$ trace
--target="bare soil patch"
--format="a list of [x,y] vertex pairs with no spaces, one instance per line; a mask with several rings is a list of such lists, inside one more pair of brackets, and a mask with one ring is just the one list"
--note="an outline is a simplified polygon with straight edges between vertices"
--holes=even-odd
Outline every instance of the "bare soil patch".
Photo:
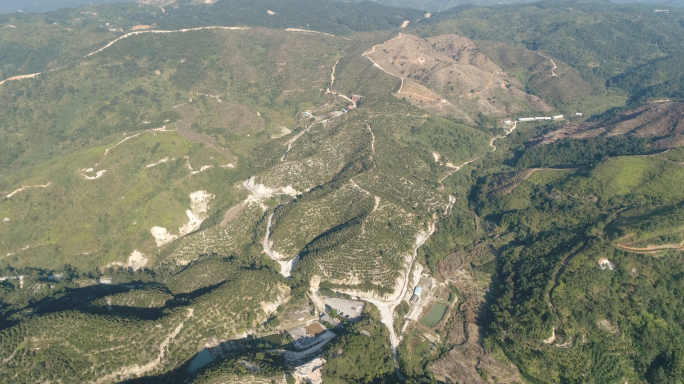
[[326,330],[327,329],[320,324],[321,323],[315,322],[306,327],[306,334],[309,335],[313,336],[317,336],[325,332]]
[[537,146],[548,144],[564,138],[580,139],[601,136],[615,136],[622,135],[656,139],[652,145],[656,149],[674,148],[684,145],[684,125],[679,123],[684,120],[684,103],[676,102],[663,102],[659,103],[653,103],[636,109],[625,112],[614,118],[604,123],[593,122],[577,123],[568,124],[559,129],[541,136],[528,143],[528,145]]
[[152,26],[150,25],[136,25],[131,28],[131,31],[148,30],[149,30],[155,27]]
[[[487,383],[488,381],[482,378],[478,370],[485,370],[491,379],[496,378],[499,383],[523,383],[516,365],[499,361],[481,346],[484,325],[486,322],[481,313],[485,300],[486,282],[477,279],[471,268],[471,264],[479,264],[487,262],[494,258],[493,250],[488,244],[478,244],[469,252],[456,252],[449,255],[438,264],[438,272],[437,277],[445,280],[456,288],[463,297],[463,302],[458,306],[458,311],[452,310],[447,316],[451,318],[450,322],[443,321],[440,327],[440,335],[446,334],[446,341],[455,346],[447,355],[437,361],[429,368],[435,375],[438,381],[443,382]],[[451,324],[448,328],[445,324]]]
[[237,216],[244,208],[244,206],[240,204],[234,207],[233,207],[226,212],[224,219],[220,225],[221,228],[223,228]]
[[443,35],[426,39],[422,39],[416,36],[401,33],[396,37],[365,52],[364,56],[371,60],[376,67],[393,76],[402,79],[402,85],[396,96],[406,97],[408,101],[417,106],[441,115],[446,115],[473,122],[478,112],[500,117],[523,110],[524,105],[542,111],[548,111],[552,109],[540,99],[521,90],[522,86],[514,77],[510,76],[481,52],[472,40],[456,35]]

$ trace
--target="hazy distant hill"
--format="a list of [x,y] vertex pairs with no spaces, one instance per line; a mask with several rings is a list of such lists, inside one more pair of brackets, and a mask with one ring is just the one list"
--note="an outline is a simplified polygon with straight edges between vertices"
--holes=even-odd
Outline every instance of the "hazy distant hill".
[[[87,5],[111,3],[134,2],[137,0],[27,0],[5,0],[0,3],[0,13],[29,12],[45,12],[68,7],[75,7]],[[534,0],[505,0],[501,1],[497,0],[373,0],[371,1],[383,5],[397,7],[406,7],[430,11],[441,11],[457,6],[470,4],[480,6],[487,6],[505,4],[530,3],[535,2]],[[642,0],[638,1],[622,0],[613,0],[614,3],[625,4],[631,3],[652,4],[660,4],[670,6],[684,6],[684,0]],[[342,2],[361,2],[369,0],[339,0]],[[173,3],[177,1],[165,1]]]
[[398,383],[398,370],[408,384],[467,383],[680,383],[684,370],[684,190],[684,116],[684,10],[668,6],[618,5],[604,0],[556,1],[486,7],[464,6],[426,16],[427,11],[386,7],[377,2],[350,3],[307,0],[178,0],[144,0],[139,3],[104,4],[52,12],[0,14],[0,378],[0,382],[195,383],[283,383],[318,378],[327,383]]
[[44,12],[67,7],[76,7],[86,5],[110,3],[123,2],[131,2],[136,0],[5,0],[0,3],[0,13],[27,12]]
[[[486,6],[506,4],[529,3],[536,2],[533,0],[374,0],[372,1],[384,5],[398,7],[408,7],[430,11],[442,11],[453,7],[470,4],[478,6]],[[620,4],[636,3],[645,4],[659,4],[671,6],[684,6],[684,1],[680,0],[643,0],[639,1],[623,0],[612,0],[612,2]],[[359,0],[346,0],[351,1],[359,2]]]
[[[87,5],[112,3],[133,2],[137,0],[27,0],[5,0],[0,3],[0,14],[4,13],[25,12],[45,12],[68,7],[75,7]],[[397,7],[406,7],[430,11],[441,11],[457,6],[470,4],[480,6],[487,6],[505,4],[530,3],[535,2],[534,0],[505,0],[501,1],[497,0],[373,0],[371,1],[383,5]],[[622,4],[634,3],[647,4],[661,4],[665,6],[684,6],[684,0],[641,0],[637,1],[625,0],[614,0],[611,2]],[[339,0],[342,2],[361,2],[369,0]],[[177,1],[166,1],[172,3]]]

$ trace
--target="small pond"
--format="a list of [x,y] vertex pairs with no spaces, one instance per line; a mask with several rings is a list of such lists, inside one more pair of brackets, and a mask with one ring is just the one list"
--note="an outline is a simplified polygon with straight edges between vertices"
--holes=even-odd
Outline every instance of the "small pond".
[[188,370],[192,373],[198,369],[212,362],[213,361],[213,357],[210,351],[205,348],[198,353],[191,362]]

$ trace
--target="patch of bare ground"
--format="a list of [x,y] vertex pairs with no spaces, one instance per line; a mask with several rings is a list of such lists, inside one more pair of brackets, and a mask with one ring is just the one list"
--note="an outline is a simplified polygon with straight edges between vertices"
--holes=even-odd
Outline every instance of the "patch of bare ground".
[[479,112],[494,116],[502,116],[522,110],[523,106],[543,111],[551,111],[550,107],[537,97],[524,92],[521,85],[514,77],[510,76],[481,52],[472,40],[456,35],[443,35],[426,39],[422,39],[416,36],[401,33],[396,37],[374,47],[363,54],[378,68],[387,73],[402,80],[402,85],[396,95],[405,98],[413,104],[437,114],[456,117],[472,123]]
[[684,118],[684,103],[678,102],[663,102],[661,103],[654,103],[632,110],[625,112],[614,118],[602,123],[596,122],[574,123],[568,124],[556,130],[538,137],[527,143],[531,146],[539,146],[552,143],[563,138],[571,138],[578,139],[601,136],[615,136],[622,135],[653,139],[655,140],[652,144],[653,148],[658,149],[674,148],[684,145],[684,126],[681,122]]
[[225,228],[227,224],[233,220],[244,208],[245,207],[241,204],[236,206],[229,209],[226,213],[224,219],[220,225],[221,228]]
[[117,262],[113,262],[109,263],[106,267],[118,266],[125,267],[132,269],[133,271],[138,270],[145,267],[149,261],[139,250],[134,250],[128,258],[127,263]]
[[438,381],[443,382],[484,383],[488,383],[480,374],[477,370],[482,370],[486,371],[489,377],[500,383],[523,383],[519,371],[515,365],[502,363],[495,359],[490,352],[484,350],[477,341],[480,336],[481,331],[477,325],[469,323],[465,325],[468,333],[468,338],[464,343],[453,348],[446,356],[439,360],[430,367],[430,371],[434,373]]
[[500,383],[523,383],[519,371],[515,365],[509,362],[502,362],[494,358],[490,351],[485,350],[481,345],[485,320],[483,314],[483,309],[486,302],[485,297],[489,283],[480,276],[481,272],[475,273],[471,266],[488,262],[494,259],[493,249],[488,245],[481,243],[472,248],[471,252],[458,252],[450,254],[438,264],[438,278],[443,279],[456,288],[462,296],[463,301],[459,306],[458,311],[452,311],[448,314],[451,318],[440,326],[440,334],[446,334],[446,342],[455,345],[446,356],[438,360],[429,368],[440,382],[488,383],[480,374],[478,370],[486,371],[489,377]]
[[151,25],[136,25],[131,28],[131,32],[132,31],[149,30],[155,27]]
[[305,364],[296,367],[293,373],[294,377],[299,380],[298,382],[313,384],[320,384],[323,382],[322,377],[322,369],[326,362],[326,360],[322,358],[316,358]]
[[305,327],[306,333],[308,335],[313,336],[317,336],[325,332],[326,329],[319,323],[318,322],[314,322]]
[[604,319],[597,321],[597,326],[602,330],[608,332],[612,334],[619,334],[620,331],[618,326],[611,323],[611,321],[607,319]]

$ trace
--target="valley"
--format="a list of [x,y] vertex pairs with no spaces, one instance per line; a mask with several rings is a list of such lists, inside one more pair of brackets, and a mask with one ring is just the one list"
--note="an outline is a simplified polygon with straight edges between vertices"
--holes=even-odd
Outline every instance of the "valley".
[[455,8],[435,13],[373,4],[312,1],[178,0],[174,2],[103,4],[42,14],[0,14],[0,45],[0,119],[0,374],[12,382],[175,383],[523,383],[676,383],[683,373],[681,297],[684,217],[682,115],[684,108],[675,79],[683,75],[676,65],[684,35],[684,12],[656,13],[646,5],[541,3]]

